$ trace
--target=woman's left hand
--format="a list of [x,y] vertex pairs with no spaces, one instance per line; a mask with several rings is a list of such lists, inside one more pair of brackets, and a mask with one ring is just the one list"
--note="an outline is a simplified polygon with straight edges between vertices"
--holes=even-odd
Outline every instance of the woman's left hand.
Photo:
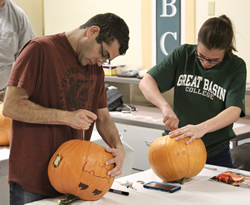
[[185,143],[188,144],[190,143],[197,138],[200,138],[204,136],[204,134],[206,134],[200,125],[188,125],[183,127],[170,132],[169,135],[172,138],[178,136],[175,140],[177,141],[183,139],[187,137],[190,137],[190,140],[189,140]]

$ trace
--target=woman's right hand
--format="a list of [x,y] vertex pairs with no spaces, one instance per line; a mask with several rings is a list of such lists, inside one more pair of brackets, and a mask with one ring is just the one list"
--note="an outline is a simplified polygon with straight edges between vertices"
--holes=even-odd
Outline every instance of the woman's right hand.
[[172,131],[178,129],[179,121],[178,117],[176,115],[172,109],[172,108],[168,106],[163,109],[162,108],[163,123]]

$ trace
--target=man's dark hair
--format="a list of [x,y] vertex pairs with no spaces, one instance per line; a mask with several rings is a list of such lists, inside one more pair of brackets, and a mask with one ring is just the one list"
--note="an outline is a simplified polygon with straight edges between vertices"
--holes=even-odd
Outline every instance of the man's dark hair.
[[120,55],[125,55],[127,48],[128,50],[129,33],[129,29],[127,25],[123,19],[116,15],[112,13],[106,13],[104,14],[100,14],[96,15],[90,19],[84,24],[80,26],[80,29],[84,29],[88,28],[92,26],[99,26],[100,28],[100,33],[97,37],[96,39],[97,43],[101,43],[101,41],[103,41],[109,45],[116,39],[117,39],[120,45],[119,51]]

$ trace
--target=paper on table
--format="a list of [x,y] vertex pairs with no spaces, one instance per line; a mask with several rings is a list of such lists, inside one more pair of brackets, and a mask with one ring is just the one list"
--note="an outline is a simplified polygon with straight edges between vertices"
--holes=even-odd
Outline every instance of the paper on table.
[[[239,172],[229,171],[225,172],[224,172],[217,176],[212,177],[210,180],[214,180],[215,181],[220,182],[234,186],[246,188],[250,189],[250,175],[243,174]],[[231,178],[226,175],[223,175],[224,174],[226,173],[227,174],[233,174],[233,176],[239,176],[243,177],[243,179],[239,181],[236,181],[232,180],[235,178]],[[216,178],[219,176],[221,176],[222,174],[223,176],[220,178]]]
[[139,115],[135,113],[130,113],[114,112],[110,112],[110,115],[124,117],[133,119],[142,120],[152,121],[156,122],[158,121],[162,121],[162,119],[156,118],[150,117],[152,116],[147,116]]
[[9,147],[1,147],[0,150],[0,162],[2,160],[9,159],[9,156],[10,152]]
[[233,125],[233,129],[245,126],[245,124],[235,123]]

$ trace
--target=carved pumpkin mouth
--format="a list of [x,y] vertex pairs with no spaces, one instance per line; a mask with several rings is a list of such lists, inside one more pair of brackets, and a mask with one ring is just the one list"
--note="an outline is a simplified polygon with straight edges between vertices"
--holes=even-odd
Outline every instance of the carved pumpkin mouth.
[[[80,183],[78,186],[80,189],[81,190],[85,190],[89,188],[89,185],[85,184],[81,182]],[[96,189],[92,192],[94,196],[97,195],[101,194],[103,192],[97,189]]]

